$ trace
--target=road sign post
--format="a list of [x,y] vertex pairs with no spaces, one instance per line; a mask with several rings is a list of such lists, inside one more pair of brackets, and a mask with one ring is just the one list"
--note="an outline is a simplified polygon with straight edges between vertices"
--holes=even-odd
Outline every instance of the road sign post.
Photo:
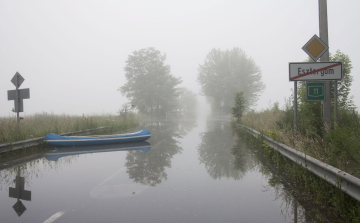
[[24,81],[25,80],[17,71],[16,73],[12,79],[11,78],[11,82],[15,85],[16,89],[14,90],[9,90],[8,93],[8,100],[14,100],[14,112],[18,113],[17,114],[17,119],[18,131],[20,131],[19,123],[20,121],[19,112],[23,112],[24,111],[23,106],[23,99],[29,99],[30,97],[30,91],[27,87],[27,89],[19,89],[19,88]]
[[297,81],[294,81],[294,134],[296,137],[297,127]]

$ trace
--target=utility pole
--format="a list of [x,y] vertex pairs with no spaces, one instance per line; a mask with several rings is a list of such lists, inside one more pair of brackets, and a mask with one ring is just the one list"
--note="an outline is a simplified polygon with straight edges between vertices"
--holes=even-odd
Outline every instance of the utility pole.
[[[319,28],[320,38],[328,47],[329,45],[328,37],[327,6],[327,0],[318,0],[319,6]],[[323,123],[327,129],[331,129],[331,100],[330,96],[331,88],[331,81],[326,81],[325,85],[326,83],[325,101],[322,101],[321,105],[322,109],[322,115]],[[325,62],[329,61],[329,51],[326,51],[320,58],[320,62]]]

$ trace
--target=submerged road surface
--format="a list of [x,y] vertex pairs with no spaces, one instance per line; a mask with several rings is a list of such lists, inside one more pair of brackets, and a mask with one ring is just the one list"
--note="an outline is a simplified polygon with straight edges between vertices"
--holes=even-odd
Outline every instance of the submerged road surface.
[[180,119],[173,118],[166,121],[154,121],[138,128],[147,128],[152,134],[148,145],[137,145],[148,149],[141,149],[134,146],[119,150],[116,145],[91,147],[79,149],[75,147],[69,152],[59,148],[55,151],[59,153],[58,157],[47,156],[19,165],[0,170],[0,222],[47,222],[118,222],[133,223],[151,222],[155,223],[188,222],[200,223],[239,222],[305,222],[305,209],[295,201],[284,185],[274,178],[270,172],[264,171],[263,164],[256,159],[256,153],[237,140],[231,129],[229,121],[220,115],[216,117],[201,117],[197,119],[186,118]]

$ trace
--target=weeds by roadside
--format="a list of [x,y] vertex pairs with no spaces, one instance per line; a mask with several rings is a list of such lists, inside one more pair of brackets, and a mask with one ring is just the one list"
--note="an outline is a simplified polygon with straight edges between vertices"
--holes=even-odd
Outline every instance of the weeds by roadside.
[[360,117],[358,113],[353,110],[340,110],[339,119],[339,124],[328,132],[324,132],[320,135],[309,122],[299,122],[299,130],[295,136],[293,126],[293,111],[290,105],[284,109],[280,109],[276,103],[273,106],[260,112],[251,111],[242,117],[241,123],[258,131],[274,139],[315,158],[335,167],[355,175],[359,178],[360,166]]
[[39,113],[34,115],[26,116],[20,122],[20,134],[18,131],[16,118],[10,117],[0,117],[0,144],[9,143],[17,141],[40,137],[43,137],[50,133],[56,133],[58,134],[88,129],[92,129],[106,126],[110,127],[108,131],[114,131],[123,130],[136,125],[136,121],[135,116],[128,116],[100,115],[87,116],[83,115],[82,116],[58,115],[46,113]]
[[[141,118],[139,116],[132,113],[125,116],[123,115],[118,116],[110,115],[77,116],[48,114],[46,113],[34,114],[36,115],[26,116],[20,123],[20,134],[18,130],[16,118],[10,117],[4,117],[0,118],[0,144],[4,144],[29,139],[43,137],[50,133],[55,133],[59,134],[84,130],[89,129],[94,129],[107,126],[109,128],[92,131],[92,134],[102,134],[112,132],[120,132],[136,126]],[[23,149],[10,151],[0,154],[0,161],[5,161],[10,159],[28,156],[45,150],[50,147],[45,144],[39,144],[39,145]]]

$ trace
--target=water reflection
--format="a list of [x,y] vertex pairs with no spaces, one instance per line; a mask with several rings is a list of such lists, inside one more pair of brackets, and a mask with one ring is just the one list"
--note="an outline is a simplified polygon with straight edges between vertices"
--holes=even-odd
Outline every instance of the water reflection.
[[154,186],[161,183],[162,181],[167,179],[167,174],[165,169],[171,167],[171,158],[176,154],[181,153],[182,149],[179,145],[179,139],[196,126],[196,122],[192,121],[176,120],[172,119],[167,121],[153,120],[147,124],[146,128],[149,129],[152,134],[151,141],[154,142],[153,149],[148,153],[146,155],[132,152],[129,152],[126,158],[126,162],[127,172],[130,178],[134,180],[134,182],[140,183],[144,185]]
[[79,155],[91,153],[90,154],[119,151],[127,151],[125,167],[130,179],[137,183],[150,186],[154,186],[167,179],[167,175],[165,169],[171,167],[171,158],[176,154],[181,153],[182,149],[179,145],[179,138],[181,138],[194,128],[196,127],[196,121],[188,119],[175,118],[170,120],[161,120],[151,119],[147,122],[141,124],[150,131],[152,135],[149,141],[153,142],[153,146],[148,142],[142,142],[122,144],[113,145],[91,146],[68,147],[64,147],[50,151],[45,156],[46,159],[53,161],[57,163],[65,157],[71,160]]
[[[239,168],[242,170],[244,169],[243,165],[256,168],[258,172],[262,173],[264,181],[265,179],[268,184],[263,185],[264,189],[263,192],[269,192],[275,195],[275,200],[279,200],[283,202],[281,213],[285,218],[289,222],[314,222],[313,218],[307,213],[305,207],[309,207],[309,204],[302,202],[297,195],[296,190],[297,192],[296,186],[288,178],[281,170],[280,172],[277,165],[269,159],[261,148],[257,148],[250,144],[245,142],[244,138],[240,138],[236,140],[236,143],[232,149],[232,154],[234,154],[236,160],[234,162],[234,168]],[[245,160],[244,157],[248,157]],[[247,165],[243,163],[249,163]],[[248,154],[244,156],[244,154]]]
[[18,199],[17,200],[17,201],[13,206],[13,208],[19,217],[26,211],[26,207],[24,205],[21,200],[31,201],[31,191],[25,190],[25,178],[23,177],[21,177],[20,171],[20,167],[17,167],[17,174],[15,179],[14,180],[15,184],[15,188],[11,187],[9,187],[9,197]]
[[187,113],[183,115],[175,115],[177,116],[172,115],[167,116],[166,119],[159,119],[153,118],[153,117],[143,123],[142,124],[143,127],[148,129],[150,125],[151,126],[158,126],[158,125],[171,127],[172,129],[172,136],[180,138],[186,135],[188,132],[197,127],[196,113]]
[[[121,219],[126,222],[155,222],[161,217],[164,222],[170,222],[174,219],[184,222],[266,222],[269,218],[269,222],[311,222],[311,218],[306,217],[305,204],[294,195],[295,190],[292,185],[261,153],[233,135],[229,121],[221,120],[207,120],[207,123],[200,123],[199,128],[188,134],[198,123],[191,120],[173,120],[153,121],[143,124],[153,133],[146,146],[152,146],[148,151],[132,150],[116,153],[121,156],[114,156],[110,147],[95,148],[79,151],[77,147],[68,148],[72,154],[56,154],[62,157],[44,158],[0,171],[0,185],[4,185],[2,193],[1,222],[16,222],[17,216],[11,209],[16,200],[8,197],[8,187],[32,190],[35,199],[30,202],[18,199],[25,206],[17,205],[17,213],[24,213],[18,222],[42,222],[60,211],[66,214],[56,221],[65,222],[69,220],[73,222],[112,222],[116,219]],[[91,152],[97,155],[81,156],[82,152]],[[199,144],[195,151],[191,146]],[[16,180],[20,182],[20,186],[16,186]],[[108,152],[101,155],[95,152]],[[200,131],[201,141],[197,136]],[[17,173],[20,166],[21,174]]]
[[233,167],[236,170],[238,170],[244,173],[245,174],[246,172],[251,170],[256,167],[256,165],[251,157],[251,152],[248,150],[246,150],[247,145],[244,143],[239,143],[239,140],[237,140],[237,142],[231,149],[231,154],[234,156]]
[[87,154],[91,153],[91,154],[108,152],[123,151],[140,151],[144,153],[148,152],[151,148],[151,144],[145,141],[143,142],[130,143],[116,144],[105,145],[91,146],[87,146],[67,147],[63,147],[56,149],[50,151],[45,154],[45,158],[52,161],[55,161],[62,157],[79,155],[83,154]]
[[220,179],[221,177],[232,178],[236,180],[240,180],[245,174],[248,168],[248,164],[246,161],[246,154],[242,152],[238,152],[235,156],[230,152],[235,142],[235,137],[232,133],[229,121],[217,120],[215,121],[210,118],[207,122],[207,131],[200,134],[200,137],[202,141],[198,147],[198,151],[200,163],[204,164],[207,171],[210,176],[214,179]]
[[244,140],[234,135],[229,121],[209,119],[207,122],[207,131],[200,134],[201,140],[201,144],[197,147],[198,151],[200,163],[204,165],[209,175],[214,179],[219,179],[223,177],[230,178],[237,180],[241,180],[249,171],[253,171],[262,173],[263,177],[266,181],[263,192],[269,192],[275,195],[275,199],[282,202],[281,214],[283,215],[287,222],[314,222],[313,218],[307,213],[305,208],[310,206],[296,197],[296,190],[294,185],[287,178],[284,174],[279,171],[276,165],[270,161],[262,151],[248,144]]

